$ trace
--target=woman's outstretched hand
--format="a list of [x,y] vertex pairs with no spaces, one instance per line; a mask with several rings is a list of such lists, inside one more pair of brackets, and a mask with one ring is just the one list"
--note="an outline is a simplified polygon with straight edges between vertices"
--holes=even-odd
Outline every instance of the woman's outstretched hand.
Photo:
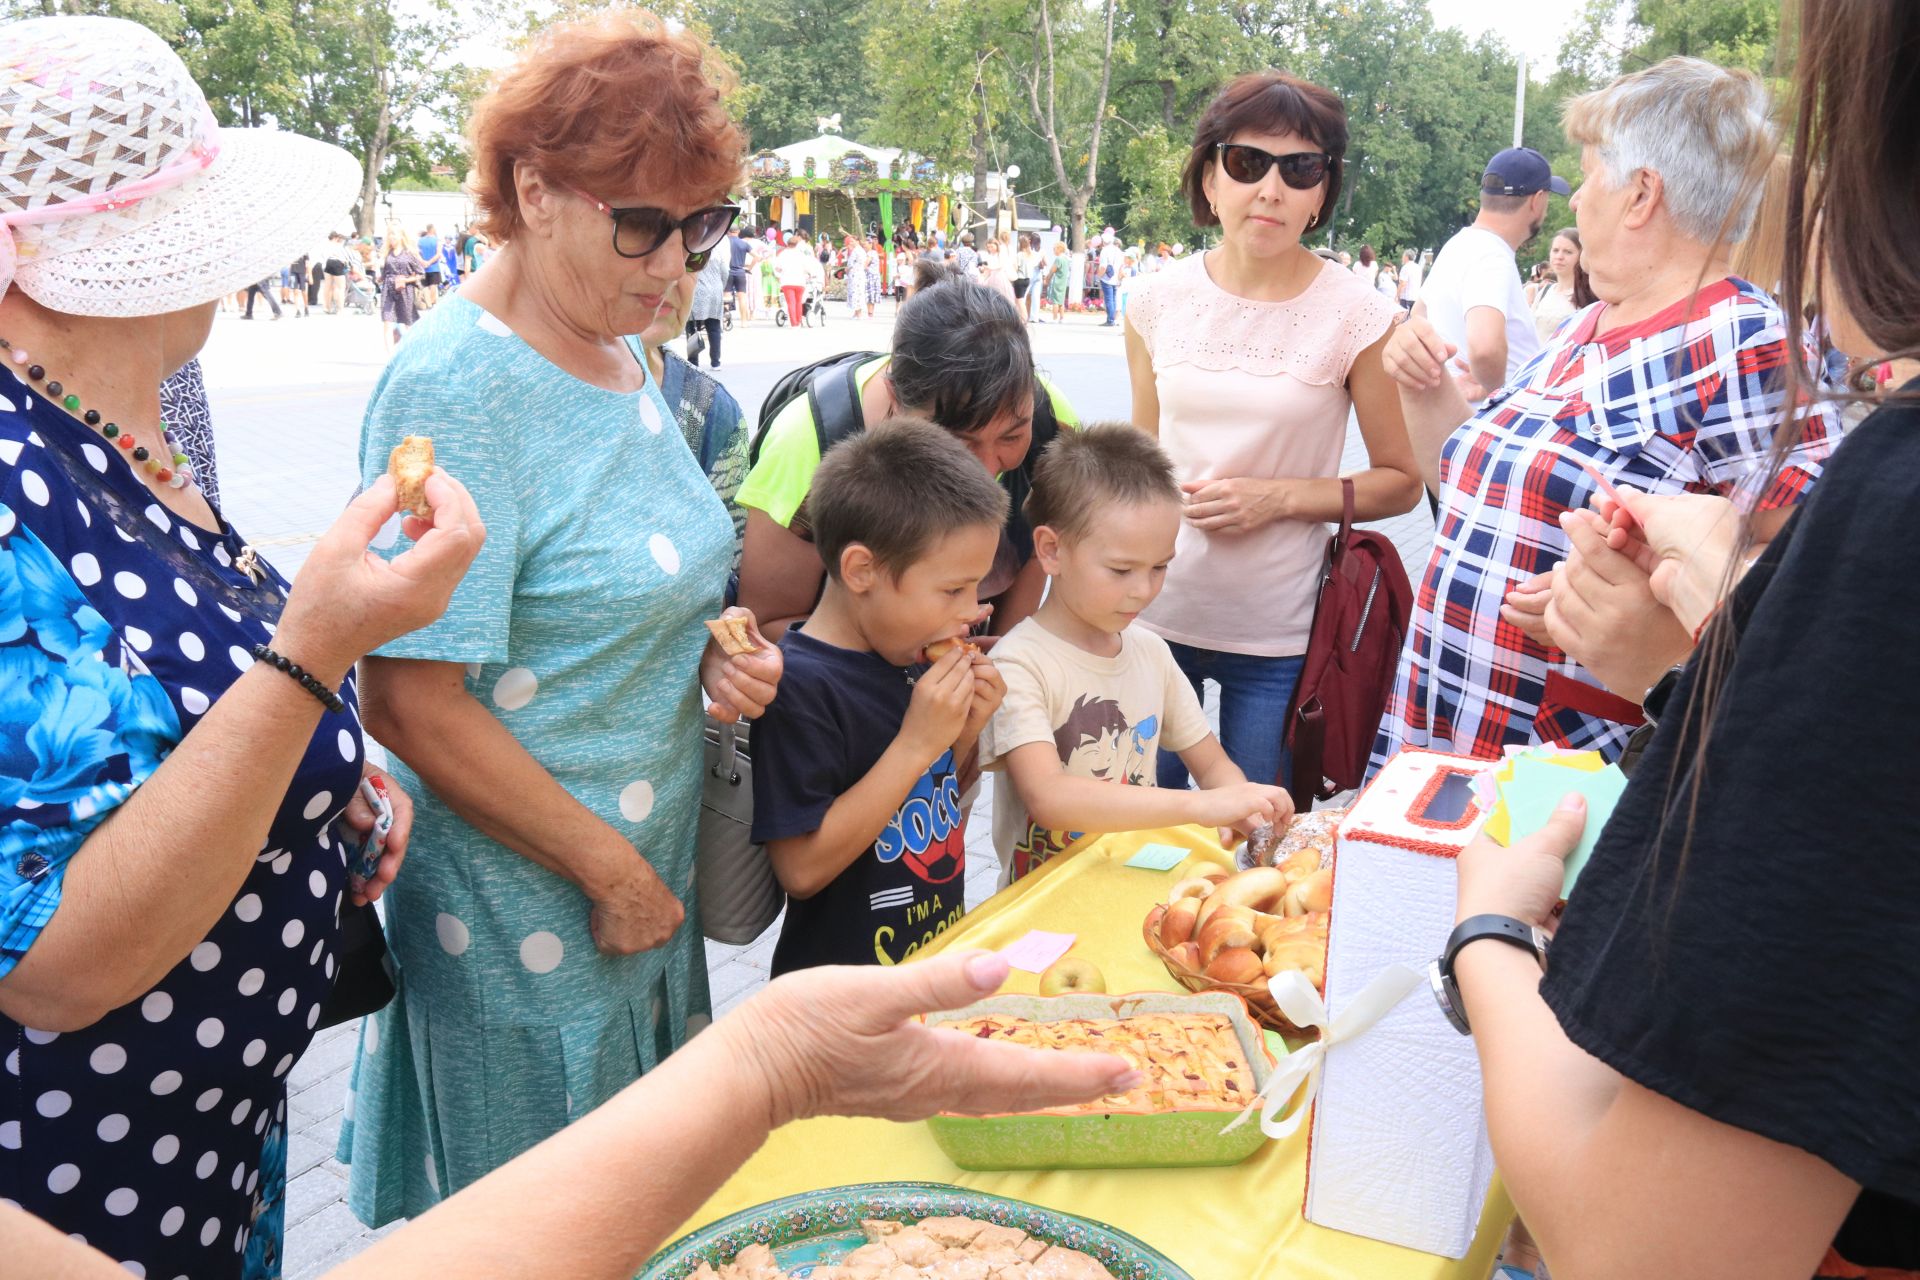
[[963,1007],[996,992],[1009,973],[1007,961],[991,952],[948,953],[896,967],[860,966],[814,968],[782,976],[711,1030],[736,1039],[740,1060],[754,1062],[766,1080],[770,1125],[818,1115],[861,1115],[908,1121],[945,1111],[975,1114],[1031,1110],[1086,1101],[1135,1087],[1140,1074],[1119,1056],[1034,1049],[988,1041],[923,1024],[918,1014]]

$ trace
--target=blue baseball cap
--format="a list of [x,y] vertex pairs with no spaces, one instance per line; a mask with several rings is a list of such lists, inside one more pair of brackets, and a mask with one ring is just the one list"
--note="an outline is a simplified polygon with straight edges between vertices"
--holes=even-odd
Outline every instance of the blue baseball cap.
[[1483,194],[1530,195],[1542,190],[1549,190],[1558,195],[1569,196],[1572,190],[1566,181],[1552,174],[1549,163],[1541,153],[1530,148],[1518,147],[1500,151],[1488,163],[1482,177],[1481,190]]

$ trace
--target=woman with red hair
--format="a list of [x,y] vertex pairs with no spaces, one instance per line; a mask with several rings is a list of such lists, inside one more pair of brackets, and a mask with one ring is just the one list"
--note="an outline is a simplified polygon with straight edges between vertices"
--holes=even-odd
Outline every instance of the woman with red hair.
[[734,543],[732,526],[649,373],[640,340],[669,294],[721,244],[737,213],[725,198],[739,176],[745,140],[727,117],[717,65],[698,40],[631,11],[549,29],[477,106],[471,124],[472,182],[484,233],[502,248],[414,329],[377,386],[362,429],[363,468],[371,483],[403,436],[430,435],[443,465],[470,474],[488,544],[442,620],[366,659],[366,722],[419,802],[407,892],[386,915],[398,976],[395,1002],[365,1020],[338,1154],[351,1164],[349,1205],[369,1225],[415,1216],[607,1100],[710,1022],[710,1000],[693,881],[703,687],[721,716],[756,715],[770,699],[781,668],[777,649],[728,658],[700,623],[722,612]]

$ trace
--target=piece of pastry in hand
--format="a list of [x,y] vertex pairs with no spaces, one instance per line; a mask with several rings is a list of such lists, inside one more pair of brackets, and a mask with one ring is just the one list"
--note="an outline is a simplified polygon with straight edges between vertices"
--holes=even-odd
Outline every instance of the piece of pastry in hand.
[[922,650],[925,661],[930,664],[937,662],[956,648],[965,649],[969,654],[978,652],[978,647],[964,637],[948,637],[930,643]]
[[746,614],[729,614],[716,619],[707,620],[705,624],[725,653],[730,656],[739,656],[759,652],[759,646],[751,639],[750,620]]
[[435,466],[433,442],[431,437],[408,435],[390,452],[389,473],[395,481],[398,509],[421,518],[429,518],[431,514],[424,487]]

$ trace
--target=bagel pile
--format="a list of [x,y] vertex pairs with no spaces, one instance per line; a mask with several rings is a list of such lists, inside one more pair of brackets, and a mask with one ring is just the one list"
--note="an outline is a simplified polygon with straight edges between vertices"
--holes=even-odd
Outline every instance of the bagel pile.
[[1234,874],[1214,872],[1174,884],[1165,907],[1156,907],[1147,924],[1171,962],[1216,983],[1257,986],[1282,971],[1301,970],[1318,990],[1324,990],[1326,945],[1333,886],[1332,869],[1320,867],[1321,850],[1305,846],[1279,865],[1257,867]]

